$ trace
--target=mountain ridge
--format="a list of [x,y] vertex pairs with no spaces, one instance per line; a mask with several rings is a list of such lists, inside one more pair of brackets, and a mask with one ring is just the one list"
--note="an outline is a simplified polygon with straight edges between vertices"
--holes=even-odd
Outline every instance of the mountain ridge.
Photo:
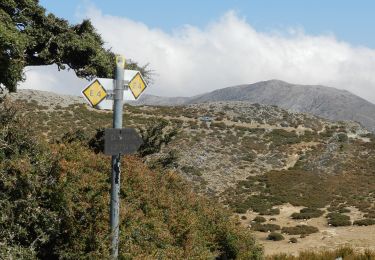
[[196,104],[209,102],[228,101],[245,101],[251,103],[257,103],[269,105],[275,105],[291,111],[298,112],[309,113],[329,119],[334,120],[348,120],[358,122],[371,131],[375,133],[375,104],[372,103],[348,91],[320,85],[304,85],[292,84],[279,80],[271,80],[254,83],[228,87],[192,97],[179,97],[175,98],[171,97],[167,98],[149,95],[142,96],[138,102],[131,103],[137,105],[159,105],[163,106]]

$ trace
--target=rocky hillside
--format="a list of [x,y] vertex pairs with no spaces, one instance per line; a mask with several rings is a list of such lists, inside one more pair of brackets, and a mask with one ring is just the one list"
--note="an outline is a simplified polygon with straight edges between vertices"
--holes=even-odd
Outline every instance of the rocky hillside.
[[143,96],[139,103],[153,105],[176,105],[223,101],[243,101],[251,103],[258,103],[262,104],[275,105],[291,111],[309,113],[329,119],[334,120],[350,120],[359,122],[368,129],[375,132],[375,105],[347,91],[323,86],[296,85],[277,80],[271,80],[252,84],[225,88],[201,95],[187,98],[166,98],[147,95]]
[[[245,101],[206,102],[181,106],[126,106],[124,110],[124,125],[136,127],[141,130],[151,129],[163,121],[165,126],[159,134],[173,130],[177,131],[177,135],[158,151],[142,158],[150,168],[168,170],[178,173],[191,183],[197,192],[215,198],[244,219],[241,223],[255,230],[267,231],[271,228],[290,227],[299,223],[298,220],[291,220],[288,214],[295,213],[303,218],[319,213],[319,223],[313,225],[320,228],[332,225],[349,225],[353,223],[370,225],[375,222],[375,136],[355,121],[332,121],[304,113],[291,112],[275,106],[255,104]],[[95,135],[97,128],[112,127],[112,111],[97,111],[80,102],[49,102],[54,99],[50,96],[41,99],[44,93],[38,93],[38,99],[31,97],[19,101],[24,107],[24,114],[38,125],[38,130],[50,141],[63,139],[66,134],[81,131],[79,137]],[[254,225],[249,218],[255,215],[278,215],[276,223],[273,216],[268,216],[266,224]],[[307,212],[297,213],[304,207],[308,207]],[[63,100],[71,100],[71,97],[60,97]],[[310,244],[310,240],[305,239],[305,244]],[[316,235],[319,241],[324,238]],[[306,232],[297,228],[297,232]],[[353,234],[358,229],[351,229]]]

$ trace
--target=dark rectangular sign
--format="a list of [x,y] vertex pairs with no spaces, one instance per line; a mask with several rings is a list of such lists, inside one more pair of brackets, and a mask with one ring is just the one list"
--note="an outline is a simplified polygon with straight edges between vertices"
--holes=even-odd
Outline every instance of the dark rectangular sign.
[[142,139],[139,135],[134,128],[125,128],[119,129],[109,128],[105,129],[104,138],[104,154],[108,155],[129,154],[135,153],[139,148],[142,143]]

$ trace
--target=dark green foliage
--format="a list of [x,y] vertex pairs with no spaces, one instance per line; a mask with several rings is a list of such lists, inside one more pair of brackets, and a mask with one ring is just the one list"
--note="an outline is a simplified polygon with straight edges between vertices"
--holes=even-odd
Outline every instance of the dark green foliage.
[[317,208],[304,208],[300,210],[300,213],[294,213],[290,216],[294,219],[304,219],[317,218],[323,215],[324,211],[316,209]]
[[279,225],[273,224],[264,224],[256,223],[251,226],[251,230],[262,232],[272,232],[278,230],[280,230],[281,227]]
[[237,213],[244,213],[249,209],[251,209],[255,211],[260,213],[262,215],[276,215],[280,212],[278,208],[273,209],[274,202],[269,200],[269,198],[265,196],[261,196],[255,195],[254,196],[250,196],[248,197],[244,200],[240,198],[237,202],[232,203],[231,205]]
[[279,233],[275,232],[271,232],[267,237],[267,240],[278,241],[284,240],[285,239],[283,235]]
[[104,152],[104,129],[102,128],[98,128],[100,129],[96,129],[96,131],[95,136],[91,138],[88,142],[88,144],[89,148],[93,150],[95,153]]
[[103,42],[100,36],[88,20],[85,20],[80,24],[72,26],[66,20],[58,18],[51,14],[47,15],[44,8],[40,6],[37,0],[21,0],[19,1],[7,0],[0,3],[0,11],[1,21],[0,26],[1,36],[0,40],[1,62],[0,75],[1,83],[5,85],[11,91],[15,90],[17,82],[22,79],[22,70],[24,66],[39,65],[57,64],[59,69],[65,69],[65,64],[74,70],[78,76],[89,78],[95,75],[102,77],[108,77],[113,73],[114,65],[113,54],[103,48]]
[[57,158],[47,151],[44,146],[38,143],[38,139],[30,128],[33,123],[22,117],[17,108],[12,105],[7,101],[0,101],[0,154],[0,243],[8,248],[10,252],[0,250],[0,258],[4,259],[8,253],[10,258],[17,257],[25,259],[37,257],[45,257],[53,253],[49,251],[49,243],[58,235],[60,219],[56,209],[61,206],[60,202],[56,197],[54,192],[57,188],[58,170]]
[[328,224],[336,227],[339,226],[349,226],[352,224],[349,216],[334,212],[332,213],[328,213],[326,217],[328,218]]
[[337,137],[338,142],[342,142],[340,143],[347,142],[348,140],[348,138],[347,134],[343,133],[339,133],[338,132]]
[[306,235],[319,232],[318,228],[314,227],[315,226],[302,225],[298,225],[294,227],[283,227],[281,230],[282,233],[285,233],[291,235]]
[[62,142],[72,143],[73,142],[87,142],[89,138],[85,132],[81,129],[78,129],[78,130],[65,133],[62,138]]
[[369,212],[371,213],[367,213],[363,216],[366,218],[370,218],[375,219],[375,212]]
[[252,221],[259,223],[267,222],[266,221],[266,219],[264,217],[260,216],[256,216]]
[[340,213],[349,213],[352,211],[349,209],[344,207],[340,207],[338,211]]
[[149,123],[145,131],[141,129],[141,134],[143,141],[143,143],[139,149],[139,155],[142,157],[159,152],[163,145],[167,145],[177,134],[177,129],[173,128],[169,128],[169,123],[165,120],[160,120]]
[[175,168],[178,166],[177,163],[178,157],[177,152],[176,150],[172,150],[165,154],[164,154],[154,162],[152,164],[150,167],[153,169],[159,167],[166,169],[164,168]]
[[[100,36],[96,31],[89,20],[84,20],[81,24],[70,25],[67,20],[61,19],[50,13],[46,15],[46,10],[40,6],[38,0],[5,0],[0,2],[0,83],[5,85],[11,91],[16,91],[17,82],[23,79],[22,71],[25,66],[34,66],[56,64],[59,70],[66,69],[66,66],[74,70],[77,76],[89,79],[95,76],[102,77],[112,77],[115,65],[113,53],[103,47],[104,43]],[[128,61],[128,68],[141,70],[146,80],[148,80],[151,74],[147,66],[139,67],[136,62]]]
[[353,225],[362,226],[364,226],[375,225],[375,219],[360,219],[362,220],[357,220],[353,222]]
[[278,146],[289,144],[292,144],[300,142],[300,140],[295,132],[289,132],[282,129],[275,129],[265,135],[265,137],[272,141],[273,145]]

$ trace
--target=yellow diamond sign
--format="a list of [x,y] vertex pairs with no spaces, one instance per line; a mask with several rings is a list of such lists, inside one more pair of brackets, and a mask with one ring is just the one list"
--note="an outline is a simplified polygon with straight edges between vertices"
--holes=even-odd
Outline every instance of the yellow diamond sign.
[[130,80],[128,86],[132,93],[135,99],[137,99],[147,86],[143,78],[140,73],[141,72],[137,72],[134,77]]
[[107,94],[106,90],[104,88],[100,83],[99,80],[96,79],[86,88],[82,91],[83,94],[89,102],[93,107],[97,105],[106,98]]

